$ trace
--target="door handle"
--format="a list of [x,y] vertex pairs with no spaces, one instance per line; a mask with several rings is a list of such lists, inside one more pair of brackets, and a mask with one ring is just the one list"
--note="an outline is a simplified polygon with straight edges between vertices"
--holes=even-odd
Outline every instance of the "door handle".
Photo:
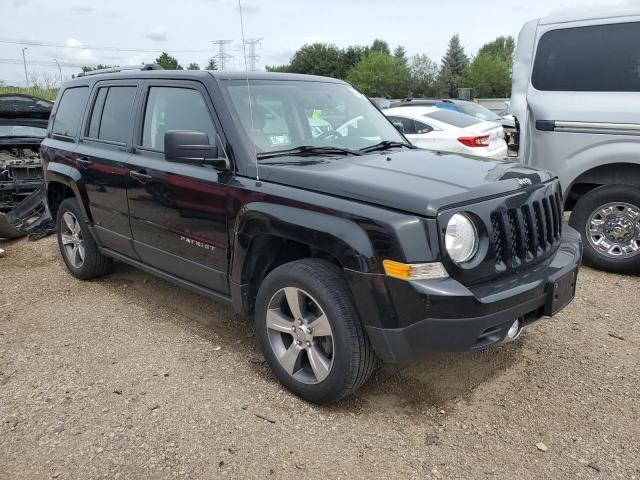
[[76,162],[79,168],[83,168],[85,169],[92,165],[94,163],[88,159],[90,158],[86,156],[83,156],[76,159]]
[[142,183],[145,183],[149,181],[153,178],[152,176],[146,173],[146,170],[142,169],[138,171],[133,171],[132,169],[129,173],[129,175]]

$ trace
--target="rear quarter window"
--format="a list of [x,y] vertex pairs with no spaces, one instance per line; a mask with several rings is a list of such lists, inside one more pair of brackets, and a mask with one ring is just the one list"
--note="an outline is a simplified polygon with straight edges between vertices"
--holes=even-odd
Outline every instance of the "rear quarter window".
[[540,38],[533,68],[532,81],[534,88],[545,91],[636,92],[640,91],[640,22],[611,24],[559,29],[544,33]]
[[86,87],[75,87],[69,88],[64,91],[57,109],[52,129],[52,134],[71,138],[76,137],[83,114],[88,95],[89,89]]
[[433,112],[422,115],[427,118],[431,118],[459,128],[465,128],[481,122],[481,120],[471,116],[450,110],[440,109]]

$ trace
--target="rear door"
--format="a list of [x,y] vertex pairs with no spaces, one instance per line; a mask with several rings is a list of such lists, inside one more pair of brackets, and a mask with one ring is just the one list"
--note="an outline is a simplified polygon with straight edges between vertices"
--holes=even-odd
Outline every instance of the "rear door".
[[220,144],[220,129],[210,98],[202,84],[194,81],[147,81],[139,103],[133,153],[127,163],[130,179],[127,191],[135,250],[142,261],[162,271],[223,294],[229,291],[227,276],[228,258],[227,215],[226,207],[233,177],[232,172],[217,170],[213,166],[167,162],[164,157],[164,133],[170,130],[195,130],[207,133],[210,144]]
[[135,101],[139,86],[139,81],[101,81],[94,86],[90,99],[91,107],[76,152],[76,162],[86,189],[95,233],[101,244],[128,256],[136,257],[131,241],[132,235],[129,223],[129,212],[126,191],[126,187],[129,180],[128,170],[126,165],[132,140],[132,130]]
[[578,174],[600,163],[614,163],[620,161],[637,161],[640,150],[640,29],[640,17],[629,16],[603,20],[594,20],[557,24],[538,24],[531,75],[527,90],[528,115],[521,154],[528,163],[549,169],[559,174],[563,188],[567,188]]

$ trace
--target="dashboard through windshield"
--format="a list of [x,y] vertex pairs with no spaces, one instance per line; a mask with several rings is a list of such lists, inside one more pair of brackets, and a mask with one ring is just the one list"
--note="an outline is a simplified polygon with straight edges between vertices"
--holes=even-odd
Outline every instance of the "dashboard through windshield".
[[223,84],[226,88],[243,129],[254,144],[258,153],[275,152],[305,146],[359,150],[385,141],[406,143],[404,139],[394,127],[365,96],[347,84],[327,82],[287,80],[250,80],[250,96],[245,80],[227,80]]

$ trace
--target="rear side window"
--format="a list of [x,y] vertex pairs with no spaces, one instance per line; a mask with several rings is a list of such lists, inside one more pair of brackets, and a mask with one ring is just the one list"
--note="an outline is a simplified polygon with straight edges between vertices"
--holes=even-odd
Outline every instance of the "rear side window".
[[532,83],[535,89],[549,91],[633,92],[640,92],[640,23],[634,22],[561,29],[547,32],[540,39],[533,68]]
[[145,110],[142,138],[142,146],[155,150],[164,151],[164,134],[170,130],[190,130],[203,132],[207,134],[211,145],[216,143],[216,132],[205,101],[202,95],[198,90],[178,87],[150,87]]
[[424,115],[424,117],[431,118],[456,127],[465,128],[481,122],[481,120],[471,116],[461,113],[449,110],[439,109]]
[[416,134],[417,130],[416,125],[414,120],[405,117],[401,117],[389,116],[388,119],[394,123],[401,123],[403,126],[403,133],[408,135],[411,134]]
[[93,138],[122,143],[126,143],[130,136],[131,126],[130,127],[131,113],[135,98],[136,86],[111,86],[109,87],[102,87],[98,90],[89,125],[88,137]]
[[88,95],[89,87],[73,87],[65,90],[60,101],[55,117],[52,129],[53,135],[60,135],[68,137],[76,137],[84,110]]

